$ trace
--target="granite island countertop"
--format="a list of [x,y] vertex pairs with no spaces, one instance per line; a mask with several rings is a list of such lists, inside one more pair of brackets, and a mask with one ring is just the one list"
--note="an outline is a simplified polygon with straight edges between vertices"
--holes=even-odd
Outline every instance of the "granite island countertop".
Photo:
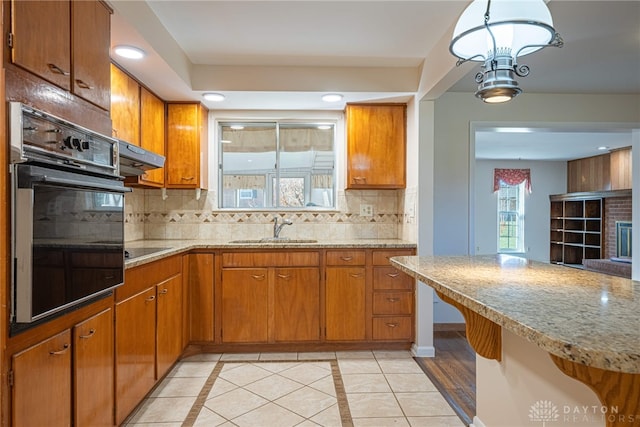
[[[271,249],[367,249],[371,248],[382,249],[416,249],[416,243],[406,241],[398,239],[361,239],[305,241],[294,239],[269,242],[249,242],[235,243],[225,240],[182,240],[160,239],[158,240],[141,240],[125,242],[125,250],[133,252],[135,256],[126,260],[125,267],[130,268],[134,267],[175,255],[198,249],[209,249],[213,250],[228,249],[254,249],[258,250]],[[136,249],[155,249],[159,250],[143,253],[135,254]]]
[[507,255],[485,256],[408,256],[390,258],[392,265],[426,283],[437,291],[495,323],[537,345],[549,353],[580,364],[610,371],[640,374],[640,283],[629,279],[534,261]]

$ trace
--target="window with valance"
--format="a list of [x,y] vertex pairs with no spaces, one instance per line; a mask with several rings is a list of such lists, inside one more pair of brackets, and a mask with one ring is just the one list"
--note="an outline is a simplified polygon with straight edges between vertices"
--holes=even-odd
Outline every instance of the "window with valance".
[[515,186],[524,183],[525,191],[530,194],[532,190],[530,169],[500,169],[496,168],[494,171],[494,179],[493,188],[494,192],[499,192],[501,182],[511,186]]

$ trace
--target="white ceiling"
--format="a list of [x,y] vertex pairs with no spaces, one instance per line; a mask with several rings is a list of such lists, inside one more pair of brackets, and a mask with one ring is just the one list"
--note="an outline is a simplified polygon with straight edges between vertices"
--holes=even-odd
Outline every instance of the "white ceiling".
[[[473,97],[475,86],[473,77],[480,67],[474,62],[455,67],[455,58],[447,52],[454,23],[469,1],[331,0],[248,1],[130,0],[112,0],[112,45],[133,43],[149,53],[143,61],[114,59],[149,88],[165,100],[201,100],[202,93],[211,91],[225,94],[227,98],[221,103],[204,102],[208,108],[218,110],[343,110],[345,102],[370,101],[405,101],[412,97],[434,99],[446,91],[469,92],[469,102],[480,102]],[[531,69],[531,75],[520,80],[525,96],[529,93],[630,93],[640,95],[640,1],[571,1],[551,0],[549,4],[555,27],[565,40],[564,48],[548,48],[522,59]],[[343,102],[332,104],[322,103],[320,96],[328,91],[345,94]],[[509,148],[516,156],[520,144]]]

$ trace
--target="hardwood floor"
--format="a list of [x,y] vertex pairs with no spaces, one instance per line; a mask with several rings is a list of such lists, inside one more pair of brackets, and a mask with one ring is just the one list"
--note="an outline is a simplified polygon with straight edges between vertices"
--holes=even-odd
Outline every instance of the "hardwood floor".
[[465,424],[470,425],[476,412],[475,353],[466,340],[464,331],[434,331],[435,358],[416,358],[416,360],[426,374],[442,394]]

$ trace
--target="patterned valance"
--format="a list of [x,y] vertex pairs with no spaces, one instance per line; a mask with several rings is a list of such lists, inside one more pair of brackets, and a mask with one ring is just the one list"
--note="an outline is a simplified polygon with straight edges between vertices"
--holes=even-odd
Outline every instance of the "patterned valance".
[[532,190],[531,181],[531,176],[530,169],[494,169],[494,192],[499,191],[500,187],[500,183],[503,182],[508,185],[518,185],[524,182],[525,184],[525,190],[530,194]]

